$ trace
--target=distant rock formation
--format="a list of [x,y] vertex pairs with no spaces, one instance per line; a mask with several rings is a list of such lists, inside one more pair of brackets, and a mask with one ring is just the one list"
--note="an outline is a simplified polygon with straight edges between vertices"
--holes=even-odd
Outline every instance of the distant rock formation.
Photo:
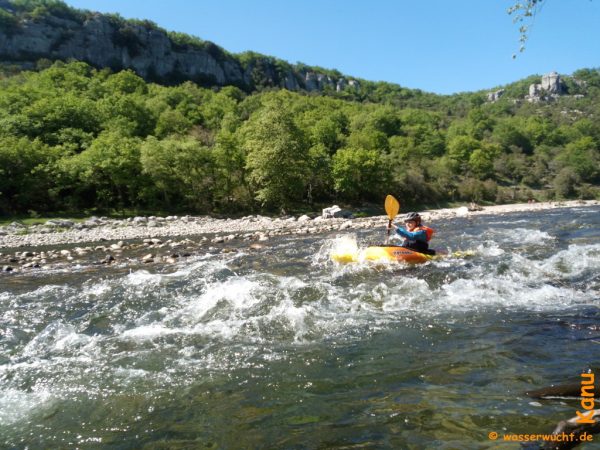
[[556,98],[564,93],[565,90],[559,74],[554,71],[550,73],[543,75],[541,80],[541,84],[531,84],[529,88],[529,94],[525,97],[528,102],[538,102],[542,100],[548,100]]
[[[553,71],[541,77],[541,83],[534,83],[529,86],[528,94],[523,98],[529,102],[535,102],[555,100],[560,97],[568,94],[566,86],[561,77],[557,72]],[[505,95],[505,89],[501,89],[487,93],[487,102],[495,102]],[[570,78],[575,85],[581,88],[587,87],[585,81],[581,81],[574,78]],[[575,98],[582,98],[583,94],[572,94],[571,96]],[[513,99],[514,102],[522,101],[519,99]]]
[[488,93],[487,98],[488,101],[490,102],[494,102],[498,100],[505,92],[504,88],[496,91]]
[[305,75],[305,89],[308,91],[320,91],[324,90],[326,86],[330,87],[335,90],[336,84],[330,76],[313,72],[306,72]]
[[339,92],[343,91],[348,85],[347,81],[343,78],[340,78],[337,82],[336,87],[336,91]]
[[[248,91],[258,88],[277,87],[292,90],[322,91],[328,88],[338,92],[350,87],[359,88],[358,82],[328,75],[301,66],[297,67],[271,57],[256,54],[244,59],[228,53],[211,42],[191,42],[175,38],[150,22],[138,21],[128,21],[109,15],[72,10],[73,14],[59,16],[50,14],[34,18],[27,16],[19,17],[15,27],[0,27],[0,60],[32,68],[39,59],[60,60],[73,59],[83,61],[100,68],[108,67],[114,70],[131,69],[146,80],[173,83],[190,80],[204,86],[217,86],[234,85]],[[0,0],[0,8],[17,18],[10,2]]]

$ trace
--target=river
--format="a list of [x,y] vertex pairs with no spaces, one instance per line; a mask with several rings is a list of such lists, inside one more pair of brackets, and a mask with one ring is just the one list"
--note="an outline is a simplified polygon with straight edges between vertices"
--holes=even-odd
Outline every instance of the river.
[[[451,257],[415,266],[332,263],[327,256],[339,233],[271,239],[260,253],[248,251],[192,257],[177,265],[138,270],[108,267],[92,271],[81,269],[2,275],[0,279],[0,448],[116,448],[121,449],[254,448],[486,448],[497,444],[487,438],[489,433],[550,433],[559,420],[573,417],[581,406],[577,400],[535,400],[524,395],[525,391],[578,380],[581,372],[600,367],[600,207],[578,208],[453,219],[435,224],[437,245],[474,252],[470,257]],[[372,229],[345,234],[362,246],[384,240],[385,231]]]

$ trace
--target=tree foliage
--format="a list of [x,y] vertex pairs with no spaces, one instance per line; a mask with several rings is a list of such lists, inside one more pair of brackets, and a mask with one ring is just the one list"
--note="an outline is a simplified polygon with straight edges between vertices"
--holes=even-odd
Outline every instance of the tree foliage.
[[[82,62],[41,64],[38,71],[7,73],[0,81],[0,214],[91,208],[148,208],[160,210],[200,212],[276,211],[320,205],[334,201],[357,203],[380,200],[387,191],[401,196],[404,204],[437,203],[452,201],[519,201],[523,195],[561,198],[598,195],[600,125],[595,119],[600,111],[600,78],[597,70],[580,70],[582,95],[561,98],[549,103],[533,104],[502,99],[495,103],[483,103],[470,93],[430,100],[430,96],[411,97],[410,106],[385,100],[381,104],[351,101],[329,95],[304,95],[281,90],[247,94],[236,87],[208,90],[190,82],[169,87],[148,83],[130,71],[97,70]],[[386,99],[384,93],[405,94],[389,85],[385,90],[371,90]]]
[[266,106],[249,121],[244,131],[244,148],[247,154],[246,168],[249,172],[248,177],[255,189],[256,199],[262,205],[284,209],[290,206],[290,201],[299,201],[305,196],[306,180],[308,172],[308,147],[306,139],[303,133],[294,122],[293,118],[286,106],[280,98],[276,97],[267,101]]

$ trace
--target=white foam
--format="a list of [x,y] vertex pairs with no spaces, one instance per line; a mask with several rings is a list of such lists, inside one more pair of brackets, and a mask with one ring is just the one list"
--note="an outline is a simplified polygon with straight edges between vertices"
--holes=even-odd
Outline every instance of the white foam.
[[160,282],[163,275],[159,274],[153,274],[145,270],[138,270],[127,275],[123,281],[123,284],[127,286],[139,286],[154,285]]
[[477,247],[476,252],[478,255],[492,257],[502,256],[505,252],[502,248],[500,248],[496,242],[492,241],[487,241],[481,244]]
[[536,265],[540,270],[557,276],[568,277],[579,276],[588,270],[592,273],[600,271],[600,244],[594,244],[590,245],[571,245],[565,250],[561,251],[542,262]]
[[121,335],[122,338],[134,340],[138,341],[141,340],[151,340],[155,338],[163,336],[172,334],[177,332],[177,330],[169,328],[163,325],[154,323],[156,324],[146,325],[141,326],[131,329],[125,330]]
[[493,228],[489,229],[483,233],[483,238],[492,240],[497,246],[497,242],[504,243],[510,243],[522,245],[546,245],[550,241],[557,239],[548,232],[533,229],[520,227],[507,229],[499,228]]
[[52,395],[46,390],[30,392],[24,392],[20,390],[8,388],[0,390],[0,425],[7,426],[20,423],[34,412],[42,409],[47,406],[48,402],[52,399]]
[[60,353],[66,351],[71,351],[76,348],[83,346],[90,342],[91,338],[89,336],[77,333],[73,326],[65,324],[59,320],[51,323],[43,330],[34,337],[24,348],[22,352],[24,356],[39,356],[44,357],[54,353]]
[[189,305],[182,313],[187,317],[187,321],[194,322],[201,321],[207,313],[214,309],[219,302],[225,302],[227,306],[235,310],[241,310],[250,308],[260,302],[260,293],[261,287],[259,283],[244,277],[236,277],[224,281],[208,285],[205,293],[197,298],[192,300]]
[[574,292],[546,284],[526,286],[520,281],[488,275],[474,280],[460,279],[448,284],[443,285],[438,295],[433,295],[436,310],[445,311],[451,310],[458,311],[476,310],[482,307],[490,308],[495,307],[534,310],[556,310],[575,303],[578,299]]
[[[286,358],[280,344],[299,346],[329,340],[358,339],[403,319],[428,324],[430,318],[458,320],[467,312],[522,311],[561,311],[581,304],[590,305],[598,303],[594,293],[586,291],[580,282],[600,270],[600,245],[573,245],[541,260],[536,246],[535,256],[507,251],[505,243],[516,230],[497,232],[493,230],[479,247],[474,258],[463,260],[441,259],[430,264],[410,267],[392,263],[386,265],[365,263],[336,265],[329,260],[331,241],[325,253],[327,262],[314,263],[296,276],[282,276],[279,271],[244,267],[236,274],[229,256],[209,257],[182,266],[169,275],[142,270],[110,279],[84,283],[83,288],[49,285],[18,296],[0,292],[0,302],[16,301],[15,308],[6,308],[9,315],[13,312],[24,336],[30,336],[37,328],[42,330],[25,345],[11,341],[11,363],[0,366],[1,394],[6,393],[0,401],[0,421],[16,421],[36,410],[36,404],[53,398],[76,396],[85,390],[101,393],[135,384],[160,388],[177,383],[189,383],[200,371],[221,370]],[[112,362],[116,355],[124,361],[143,361],[156,350],[164,352],[165,368],[143,370],[137,367],[115,367]],[[551,234],[522,228],[533,237],[532,244],[538,242],[552,249],[556,241]],[[87,315],[71,319],[72,306],[87,301],[93,302]],[[89,337],[84,329],[97,318],[101,318],[101,334]],[[37,382],[32,393],[19,392],[20,383],[28,378]],[[18,412],[6,411],[18,402],[24,403]],[[356,236],[342,238],[358,248]],[[578,277],[579,288],[569,282]]]

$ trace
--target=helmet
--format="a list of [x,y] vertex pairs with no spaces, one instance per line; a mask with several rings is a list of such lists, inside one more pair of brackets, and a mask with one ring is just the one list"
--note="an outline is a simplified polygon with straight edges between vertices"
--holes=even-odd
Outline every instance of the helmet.
[[422,223],[421,222],[421,217],[418,213],[412,212],[411,212],[407,214],[404,220],[405,222],[410,221],[414,221],[418,224]]

